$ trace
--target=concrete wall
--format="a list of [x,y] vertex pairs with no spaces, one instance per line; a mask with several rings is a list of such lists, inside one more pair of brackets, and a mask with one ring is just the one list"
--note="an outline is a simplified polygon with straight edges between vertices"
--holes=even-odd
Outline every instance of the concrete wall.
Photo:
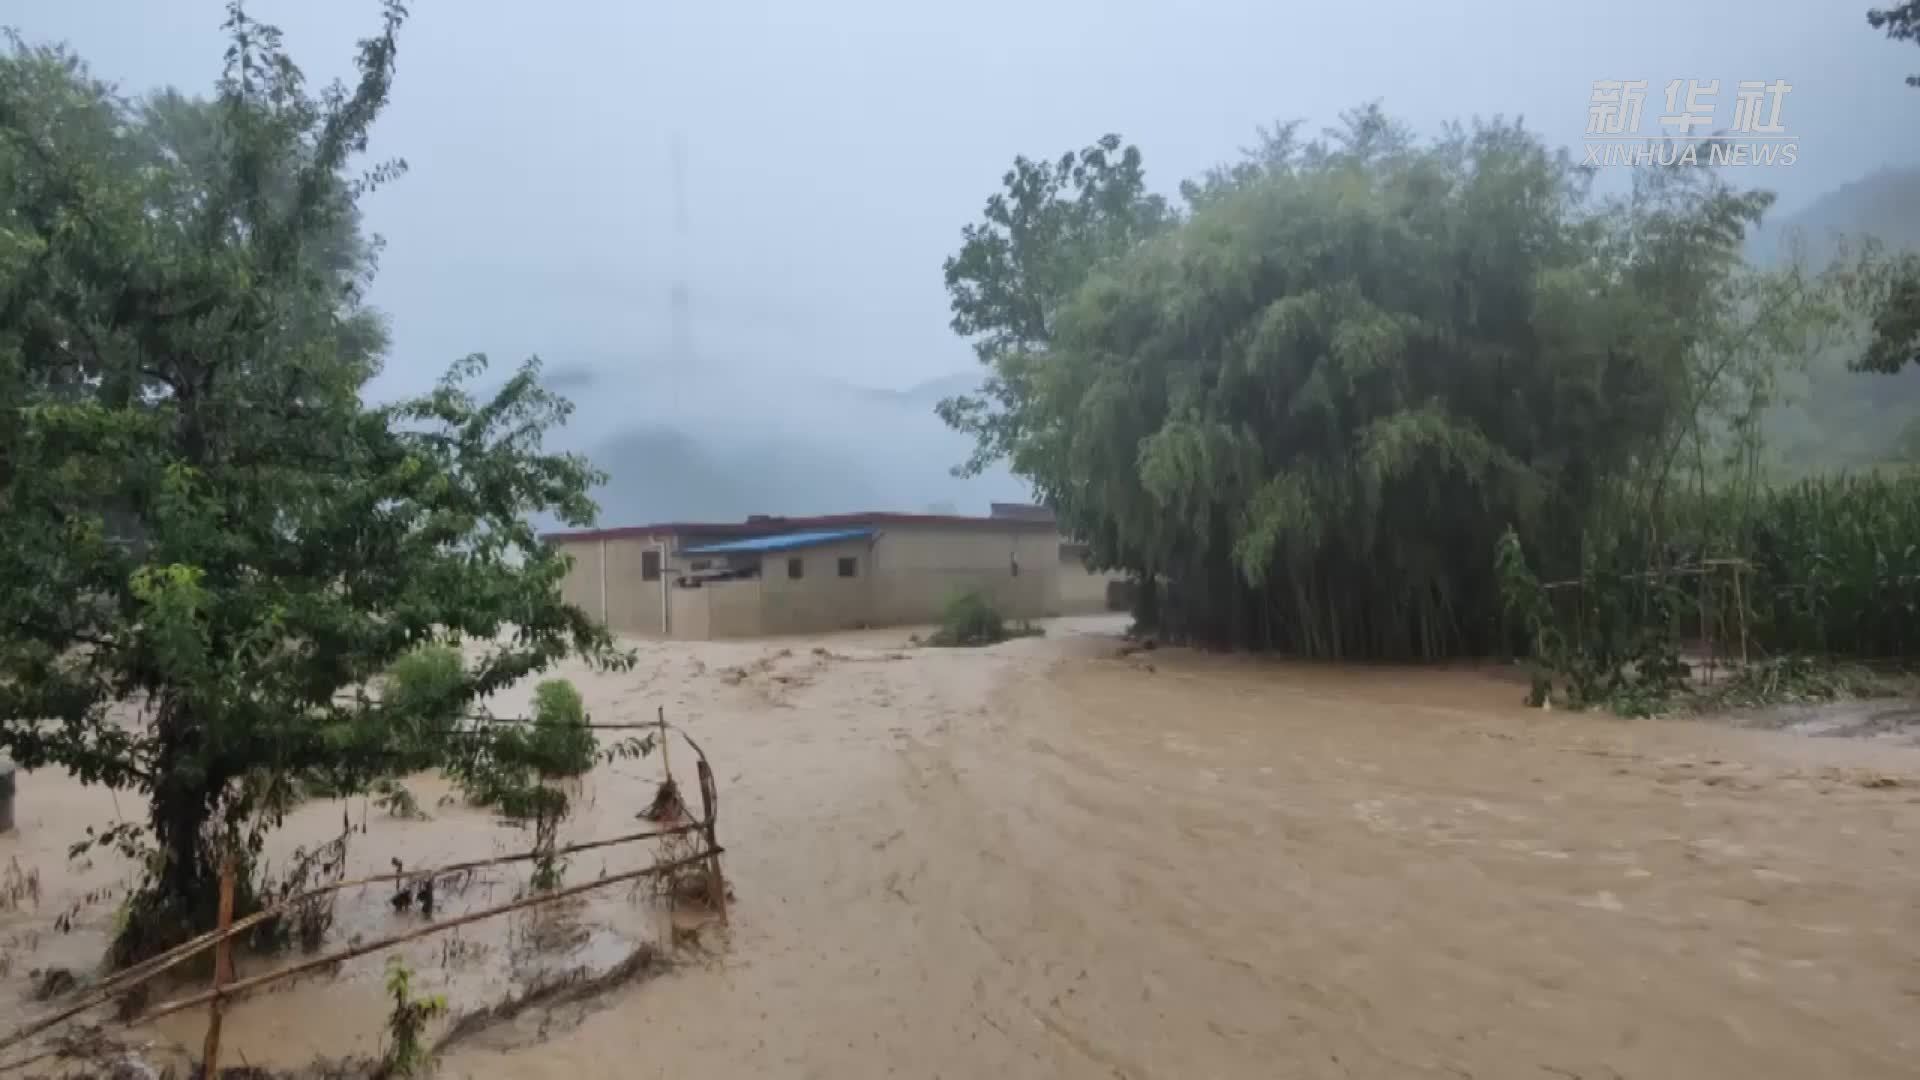
[[606,544],[607,607],[606,622],[610,628],[621,633],[655,635],[661,634],[663,599],[660,580],[646,581],[643,574],[643,553],[653,549],[653,541],[637,538],[609,539]]
[[936,623],[949,596],[962,589],[980,589],[989,595],[1004,616],[1011,618],[1042,618],[1053,603],[1058,569],[1058,538],[1050,529],[1029,529],[931,526],[886,526],[875,546],[872,592],[872,621],[874,625]]
[[[616,632],[639,635],[659,635],[661,626],[662,600],[659,581],[643,580],[643,556],[654,545],[650,539],[618,538],[562,543],[562,549],[573,558],[573,564],[562,583],[562,596]],[[604,558],[604,588],[601,578]]]
[[[764,555],[760,577],[762,633],[785,634],[851,629],[874,624],[872,605],[872,546],[867,538]],[[838,568],[841,558],[855,559],[855,577],[839,577]],[[789,576],[789,560],[799,560],[803,575],[797,579]]]
[[1061,553],[1057,572],[1056,597],[1053,613],[1066,615],[1102,613],[1110,610],[1108,599],[1108,587],[1111,582],[1127,580],[1123,573],[1089,571],[1081,557],[1071,551]]
[[765,632],[762,627],[760,582],[753,580],[735,580],[708,583],[698,588],[669,588],[671,608],[671,637],[683,640],[706,640],[756,636]]
[[[1058,537],[1049,529],[927,525],[884,525],[876,537],[763,556],[761,578],[708,583],[699,589],[666,588],[674,638],[698,639],[819,632],[870,626],[936,623],[949,596],[962,589],[984,590],[1008,619],[1036,618],[1069,609],[1063,599]],[[651,537],[577,541],[562,545],[575,562],[562,584],[563,596],[619,633],[654,637],[661,634],[661,582],[643,579],[643,556],[655,545]],[[1104,608],[1104,574],[1097,583],[1068,578],[1075,604],[1092,603],[1091,611]],[[857,559],[855,577],[840,578],[837,563],[843,556]],[[691,558],[670,552],[665,569],[690,570]],[[787,559],[802,559],[803,577],[788,578]],[[604,546],[605,583],[600,579]]]
[[[749,637],[764,633],[762,626],[763,593],[761,581],[747,579],[709,583],[700,588],[682,591],[705,594],[708,602],[709,634],[712,638]],[[675,636],[682,636],[675,627]]]
[[671,588],[669,592],[671,609],[671,628],[673,637],[689,640],[707,640],[711,638],[710,600],[707,589],[693,589]]
[[561,590],[563,599],[596,619],[603,619],[600,568],[600,542],[595,540],[560,543],[560,551],[571,559],[571,566],[562,581]]

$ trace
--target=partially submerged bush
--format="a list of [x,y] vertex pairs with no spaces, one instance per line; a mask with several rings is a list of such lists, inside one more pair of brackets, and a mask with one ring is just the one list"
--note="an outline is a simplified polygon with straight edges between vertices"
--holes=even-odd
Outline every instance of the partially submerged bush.
[[386,988],[392,1005],[387,1022],[389,1041],[384,1051],[377,1074],[386,1077],[404,1078],[418,1075],[425,1071],[431,1059],[431,1050],[423,1038],[428,1023],[448,1011],[445,995],[416,996],[412,989],[412,973],[400,956],[389,956],[387,964]]
[[533,826],[537,858],[532,886],[540,891],[558,886],[565,863],[554,855],[558,826],[571,810],[568,793],[559,782],[582,776],[593,768],[599,754],[580,693],[569,681],[551,678],[536,686],[530,723],[494,723],[473,729],[449,771],[473,805],[492,807],[511,820]]
[[994,644],[1015,637],[1039,635],[1043,630],[1025,621],[1010,627],[985,590],[969,589],[956,592],[950,596],[943,610],[941,627],[926,640],[926,644],[939,647],[970,647]]
[[548,679],[537,685],[533,697],[533,726],[530,750],[534,766],[541,775],[550,778],[576,777],[590,771],[596,761],[597,743],[590,729],[582,697],[570,681],[563,679]]
[[434,644],[418,648],[395,661],[386,673],[381,694],[382,711],[395,719],[401,730],[395,734],[412,741],[424,741],[434,734],[449,731],[458,720],[465,704],[459,695],[465,683],[464,663],[458,650],[448,645]]

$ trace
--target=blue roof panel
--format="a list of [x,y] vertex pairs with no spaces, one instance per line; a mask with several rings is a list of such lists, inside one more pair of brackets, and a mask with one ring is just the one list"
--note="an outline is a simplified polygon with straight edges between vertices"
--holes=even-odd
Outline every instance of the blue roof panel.
[[874,535],[875,530],[870,528],[804,531],[703,545],[681,549],[681,555],[695,555],[772,553],[799,549],[847,540],[865,538]]

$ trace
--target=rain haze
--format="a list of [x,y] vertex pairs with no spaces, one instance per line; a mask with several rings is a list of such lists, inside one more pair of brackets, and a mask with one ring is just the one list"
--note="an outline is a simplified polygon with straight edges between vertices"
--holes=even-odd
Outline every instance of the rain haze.
[[[1114,131],[1140,146],[1160,191],[1235,153],[1261,124],[1300,118],[1310,130],[1371,99],[1427,134],[1449,120],[1517,114],[1554,144],[1580,144],[1596,79],[1647,79],[1649,123],[1668,79],[1719,79],[1723,105],[1740,79],[1789,81],[1783,121],[1802,141],[1795,167],[1748,170],[1751,183],[1779,191],[1778,217],[1858,178],[1920,161],[1920,94],[1901,82],[1920,60],[1869,29],[1855,6],[1768,1],[1738,7],[1673,2],[1283,5],[1264,2],[976,4],[942,7],[886,3],[667,5],[594,1],[560,5],[417,3],[405,36],[394,102],[377,127],[374,157],[404,156],[410,174],[364,201],[368,227],[387,240],[373,300],[392,319],[393,345],[377,394],[418,391],[464,353],[486,351],[499,367],[536,352],[580,410],[559,443],[589,452],[614,478],[601,495],[603,523],[872,509],[983,511],[988,500],[1023,498],[1024,485],[1003,471],[964,481],[947,474],[969,445],[934,417],[933,403],[978,382],[970,347],[951,332],[940,267],[1014,155],[1052,156]],[[164,85],[204,93],[220,69],[222,4],[14,0],[0,18],[34,40],[65,40],[129,94]],[[374,3],[255,3],[252,13],[285,29],[290,49],[316,82],[346,74],[354,40],[378,22]]]

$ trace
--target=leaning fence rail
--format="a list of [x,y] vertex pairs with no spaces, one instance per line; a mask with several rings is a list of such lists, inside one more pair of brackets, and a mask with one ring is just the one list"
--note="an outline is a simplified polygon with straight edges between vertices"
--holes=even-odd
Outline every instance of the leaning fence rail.
[[[576,896],[597,889],[700,866],[709,874],[708,894],[722,922],[726,921],[725,889],[718,858],[724,851],[717,841],[718,794],[714,775],[703,749],[683,729],[664,720],[664,710],[654,722],[587,725],[597,730],[652,730],[660,732],[667,783],[672,783],[670,760],[665,755],[668,732],[678,735],[694,753],[701,798],[701,817],[678,825],[639,831],[545,850],[535,849],[421,869],[389,872],[319,885],[231,922],[231,875],[222,874],[222,926],[119,972],[85,991],[80,999],[47,1016],[27,1023],[0,1039],[0,1050],[10,1049],[79,1015],[109,1003],[211,948],[224,953],[232,939],[309,901],[348,889],[385,883],[430,880],[478,869],[689,834],[703,841],[700,849],[676,859],[530,895],[511,902],[439,920],[236,981],[217,960],[213,987],[160,1005],[123,1021],[126,1027],[136,1027],[202,1004],[213,1004],[203,1056],[209,1074],[218,1052],[222,1004],[266,985],[481,920]],[[54,1055],[52,1050],[0,1063],[0,1073],[17,1069]],[[515,722],[510,718],[487,718],[494,722]]]

